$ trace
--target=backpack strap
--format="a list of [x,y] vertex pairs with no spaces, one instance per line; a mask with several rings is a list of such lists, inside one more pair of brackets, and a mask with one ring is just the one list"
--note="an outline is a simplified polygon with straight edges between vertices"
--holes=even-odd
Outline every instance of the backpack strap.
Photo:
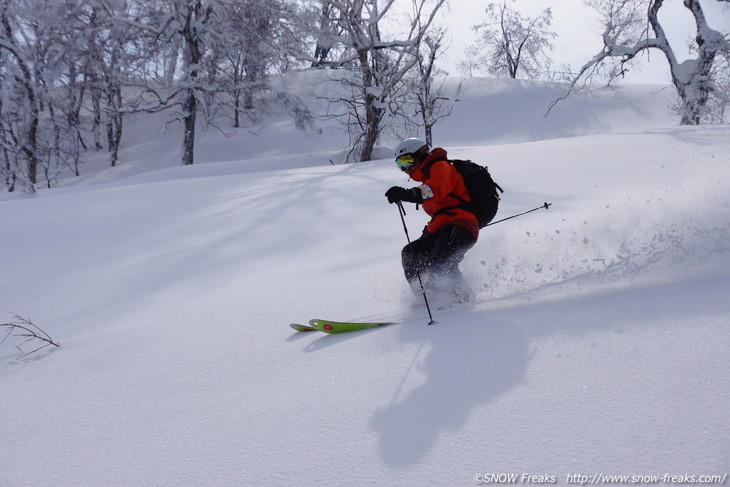
[[[432,218],[442,214],[445,214],[449,216],[456,216],[453,210],[461,208],[465,205],[468,201],[460,197],[452,192],[447,195],[457,199],[460,203],[460,204],[442,208],[433,213]],[[430,177],[430,171],[432,166],[436,163],[441,161],[445,161],[448,163],[453,165],[449,159],[445,157],[441,157],[431,161],[425,166],[421,170],[421,171],[427,179]]]
[[[459,201],[459,204],[443,208],[434,213],[434,217],[440,214],[446,214],[453,217],[455,214],[453,210],[461,208],[473,214],[479,218],[472,205],[473,201],[464,199],[451,191],[448,195]],[[497,190],[501,193],[505,191],[490,177],[490,179],[493,184],[495,189],[492,195],[497,201],[502,201]],[[453,165],[452,161],[445,159],[448,162]],[[434,163],[430,163],[428,168],[430,171],[430,166]],[[466,162],[471,162],[470,160]],[[488,169],[486,168],[488,173]]]
[[452,192],[447,195],[456,199],[460,202],[458,205],[454,205],[449,207],[442,208],[436,211],[433,215],[434,217],[441,214],[446,214],[450,216],[455,216],[453,210],[461,208],[472,213],[474,213],[468,209],[468,203],[471,202],[464,199]]

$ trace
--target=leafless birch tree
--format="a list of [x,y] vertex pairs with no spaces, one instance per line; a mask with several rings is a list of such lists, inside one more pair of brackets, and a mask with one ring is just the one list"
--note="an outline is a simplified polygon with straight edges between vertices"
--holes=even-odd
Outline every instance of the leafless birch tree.
[[663,54],[670,68],[671,80],[678,98],[677,110],[682,125],[696,125],[706,121],[716,120],[730,100],[730,78],[728,70],[730,63],[730,40],[728,33],[715,30],[708,25],[700,0],[683,0],[683,4],[694,20],[696,31],[690,47],[693,57],[680,62],[659,18],[659,12],[666,3],[662,0],[624,0],[590,0],[585,3],[600,12],[604,26],[602,50],[583,66],[572,80],[566,94],[551,104],[550,109],[584,82],[589,81],[599,73],[607,72],[610,80],[622,76],[638,55],[650,50],[655,50]]

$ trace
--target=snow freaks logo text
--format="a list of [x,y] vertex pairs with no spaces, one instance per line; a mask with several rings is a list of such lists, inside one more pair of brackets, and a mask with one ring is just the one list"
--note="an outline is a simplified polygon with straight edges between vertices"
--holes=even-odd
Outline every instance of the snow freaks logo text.
[[474,482],[477,484],[557,484],[557,475],[547,474],[541,474],[539,475],[523,473],[482,473],[474,475]]
[[[667,473],[660,475],[609,475],[596,473],[591,475],[577,474],[569,474],[563,479],[570,485],[577,485],[581,486],[590,485],[655,485],[659,484],[670,485],[726,485],[728,478],[728,473],[711,475],[675,475]],[[510,485],[508,484],[558,484],[558,476],[549,474],[537,475],[522,473],[479,473],[474,476],[474,483],[479,484]]]

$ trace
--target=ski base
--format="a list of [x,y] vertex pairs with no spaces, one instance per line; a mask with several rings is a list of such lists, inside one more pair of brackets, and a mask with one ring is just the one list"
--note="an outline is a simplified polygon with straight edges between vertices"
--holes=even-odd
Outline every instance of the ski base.
[[299,332],[307,332],[318,331],[317,329],[310,326],[295,323],[291,323],[290,326],[292,328],[296,331]]

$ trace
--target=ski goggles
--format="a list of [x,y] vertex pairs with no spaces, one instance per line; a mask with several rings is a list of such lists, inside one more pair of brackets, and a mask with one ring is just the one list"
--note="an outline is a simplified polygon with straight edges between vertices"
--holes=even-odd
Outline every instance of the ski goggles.
[[415,162],[415,160],[412,154],[404,154],[399,156],[395,158],[396,165],[403,171],[413,166]]

